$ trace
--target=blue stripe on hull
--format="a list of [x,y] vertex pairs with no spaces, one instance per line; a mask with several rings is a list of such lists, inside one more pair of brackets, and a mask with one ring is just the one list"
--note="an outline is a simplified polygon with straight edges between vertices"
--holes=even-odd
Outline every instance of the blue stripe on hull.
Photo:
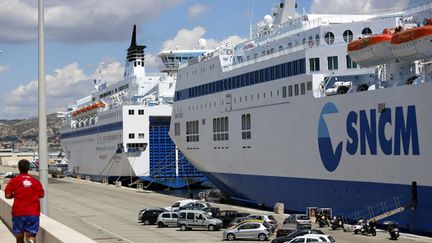
[[[367,211],[367,207],[378,205],[385,201],[390,208],[389,201],[394,203],[394,198],[398,198],[403,206],[411,203],[411,185],[402,185],[378,183],[311,179],[264,176],[221,173],[213,173],[205,172],[206,177],[221,190],[232,197],[248,202],[253,202],[257,204],[263,204],[265,207],[272,208],[276,202],[283,202],[285,205],[285,209],[300,212],[304,212],[307,207],[327,207],[332,208],[334,215],[342,214],[348,217],[354,217],[354,212],[363,211]],[[401,228],[412,233],[432,235],[432,187],[418,186],[418,202],[417,207],[413,210],[410,209],[384,220],[394,220],[398,222]],[[382,209],[376,210],[382,212]]]

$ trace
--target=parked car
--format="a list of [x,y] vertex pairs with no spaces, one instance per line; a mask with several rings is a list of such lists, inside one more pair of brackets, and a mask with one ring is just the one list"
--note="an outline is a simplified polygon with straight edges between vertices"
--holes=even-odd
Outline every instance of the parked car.
[[32,171],[39,171],[39,165],[38,164],[34,162],[30,162],[30,165],[29,170]]
[[276,237],[279,237],[286,236],[298,230],[297,229],[296,227],[289,226],[291,225],[285,225],[285,224],[281,226],[277,229],[276,233]]
[[298,243],[315,242],[327,242],[336,243],[336,241],[332,236],[321,234],[306,234],[308,235],[300,236],[299,236],[288,242],[291,243]]
[[276,229],[278,228],[278,223],[276,219],[275,219],[273,215],[249,215],[245,218],[248,219],[254,219],[263,220],[270,224],[271,225]]
[[237,225],[243,221],[244,221],[246,217],[238,217],[234,218],[228,225],[228,229],[229,228],[233,227]]
[[49,165],[48,168],[48,173],[54,178],[63,178],[64,176],[64,171],[62,167],[58,167],[57,165]]
[[178,219],[178,213],[176,212],[164,212],[158,215],[157,222],[158,227],[167,227],[171,226],[177,227]]
[[206,208],[202,211],[204,211],[208,213],[214,217],[217,218],[219,218],[214,216],[217,216],[220,212],[220,208],[216,207],[208,207],[210,208]]
[[220,219],[214,218],[206,212],[201,210],[183,210],[179,212],[178,226],[180,227],[180,230],[185,231],[194,228],[206,228],[210,231],[219,230],[222,226],[222,222]]
[[162,212],[166,212],[166,210],[162,208],[150,208],[141,210],[140,211],[138,215],[138,222],[144,223],[146,225],[156,224],[158,217]]
[[[313,229],[300,229],[302,230],[297,230],[287,235],[283,236],[276,236],[278,237],[271,242],[272,243],[281,243],[288,242],[297,237],[302,236],[308,234],[324,234],[321,230]],[[281,229],[278,229],[278,233],[279,231]]]
[[232,228],[228,229],[223,232],[223,238],[228,240],[231,241],[237,239],[257,239],[261,241],[267,240],[272,234],[271,230],[268,228],[262,223],[258,222],[246,222],[248,223],[243,223]]
[[287,218],[285,219],[283,224],[287,226],[291,226],[292,228],[299,229],[311,229],[312,223],[308,215],[304,214],[292,214]]
[[[224,229],[225,228],[227,228],[229,224],[234,218],[241,217],[245,217],[249,215],[249,213],[243,213],[233,210],[222,210],[224,211],[220,211],[216,216],[213,217],[216,217],[222,220]],[[212,215],[214,215],[213,213]]]
[[182,207],[190,203],[195,202],[198,200],[186,199],[182,199],[184,200],[180,200],[174,203],[172,206],[166,207],[164,208],[168,211],[179,211],[180,207]]
[[211,206],[210,204],[206,202],[196,201],[194,200],[179,207],[179,210],[203,210],[207,208],[210,208]]

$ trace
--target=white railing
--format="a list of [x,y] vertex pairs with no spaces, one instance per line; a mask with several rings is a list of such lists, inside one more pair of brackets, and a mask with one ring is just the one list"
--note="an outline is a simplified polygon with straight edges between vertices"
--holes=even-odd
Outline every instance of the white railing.
[[418,5],[411,8],[405,11],[405,16],[411,16],[418,13],[432,9],[432,0],[429,0],[429,1]]

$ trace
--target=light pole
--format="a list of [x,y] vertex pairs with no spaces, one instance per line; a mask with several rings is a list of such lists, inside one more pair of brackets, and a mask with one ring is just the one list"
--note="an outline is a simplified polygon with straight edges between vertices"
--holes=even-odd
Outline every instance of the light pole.
[[44,36],[44,0],[39,0],[38,3],[38,97],[39,101],[38,105],[39,127],[39,178],[42,185],[45,191],[45,197],[41,199],[41,212],[46,215],[48,215],[48,173],[47,138],[47,126],[46,113],[45,90],[45,52],[44,47],[45,43]]

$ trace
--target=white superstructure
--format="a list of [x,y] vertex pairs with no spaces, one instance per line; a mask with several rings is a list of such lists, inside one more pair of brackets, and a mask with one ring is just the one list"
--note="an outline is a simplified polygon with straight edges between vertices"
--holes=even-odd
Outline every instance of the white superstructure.
[[[109,85],[99,77],[94,81],[94,89],[91,95],[78,100],[68,108],[68,112],[61,114],[64,119],[61,134],[61,141],[67,158],[69,162],[69,170],[75,175],[90,176],[94,179],[127,177],[131,180],[136,177],[166,185],[173,186],[180,185],[177,179],[184,181],[184,187],[187,177],[203,178],[184,158],[179,158],[174,144],[167,135],[172,107],[173,96],[175,85],[175,75],[161,74],[149,74],[145,72],[145,46],[136,44],[136,27],[134,26],[131,44],[128,49],[125,67],[124,79]],[[191,170],[186,173],[183,169]]]
[[[406,199],[416,209],[396,215],[400,226],[413,232],[430,233],[432,209],[428,200],[432,199],[431,157],[432,117],[429,106],[432,102],[431,64],[429,59],[414,53],[411,57],[404,58],[419,39],[394,44],[395,55],[390,63],[381,62],[377,69],[372,65],[362,69],[347,52],[348,43],[380,33],[385,29],[401,26],[402,30],[422,25],[432,15],[430,4],[414,10],[384,15],[341,15],[295,14],[295,0],[285,0],[274,6],[271,16],[266,16],[263,24],[253,28],[250,40],[232,47],[223,47],[179,69],[171,124],[170,135],[187,158],[217,186],[234,199],[271,207],[277,202],[284,202],[287,210],[302,211],[308,206],[333,207],[333,212],[347,215],[393,198]],[[417,202],[417,191],[422,199]],[[432,46],[428,38],[429,51]]]

